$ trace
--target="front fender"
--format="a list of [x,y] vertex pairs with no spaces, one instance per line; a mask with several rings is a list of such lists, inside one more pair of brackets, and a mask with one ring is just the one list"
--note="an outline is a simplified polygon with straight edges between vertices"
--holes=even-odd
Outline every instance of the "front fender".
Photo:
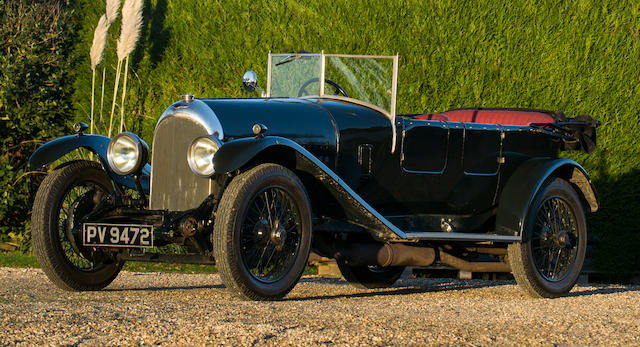
[[269,136],[262,138],[244,138],[228,142],[222,145],[214,157],[214,169],[217,174],[226,174],[241,168],[262,152],[270,148],[277,147],[290,151],[295,156],[295,170],[306,172],[310,174],[326,187],[343,209],[349,221],[370,231],[372,236],[380,240],[391,240],[406,239],[406,234],[381,215],[354,191],[333,171],[311,153],[297,143],[289,139],[275,136]]
[[285,138],[273,136],[269,136],[261,138],[244,138],[231,141],[223,144],[214,156],[214,172],[221,174],[229,173],[241,168],[259,153],[266,149],[275,145],[286,144],[290,147],[294,144],[304,150],[303,148],[293,141]]
[[[65,136],[49,141],[38,148],[29,158],[29,165],[33,168],[40,168],[49,165],[66,154],[79,148],[85,148],[96,154],[103,167],[114,182],[132,189],[136,189],[132,175],[122,176],[115,173],[110,169],[107,160],[107,149],[111,138],[100,135],[84,134],[82,135],[71,135]],[[142,171],[142,175],[140,175],[140,182],[145,193],[149,195],[149,179],[151,167],[147,163]]]
[[594,188],[585,169],[573,160],[567,159],[530,159],[518,167],[506,184],[500,196],[496,220],[496,233],[505,235],[523,236],[525,221],[530,208],[538,192],[546,180],[552,176],[563,178],[574,185],[579,195],[582,195],[586,207],[592,212],[598,211],[598,202]]

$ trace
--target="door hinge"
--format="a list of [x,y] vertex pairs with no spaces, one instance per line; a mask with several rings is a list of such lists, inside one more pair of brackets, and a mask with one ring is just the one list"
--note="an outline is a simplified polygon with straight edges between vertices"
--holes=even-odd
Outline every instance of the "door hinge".
[[373,145],[369,144],[363,144],[358,146],[358,162],[360,166],[362,175],[367,175],[371,174],[372,168],[372,157]]

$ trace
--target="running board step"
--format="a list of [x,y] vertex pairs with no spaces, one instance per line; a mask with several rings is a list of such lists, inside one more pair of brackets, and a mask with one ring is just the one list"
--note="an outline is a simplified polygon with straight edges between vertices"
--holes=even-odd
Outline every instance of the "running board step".
[[406,240],[419,240],[448,241],[487,241],[511,243],[521,241],[521,237],[519,236],[500,235],[490,234],[470,233],[448,232],[406,232]]

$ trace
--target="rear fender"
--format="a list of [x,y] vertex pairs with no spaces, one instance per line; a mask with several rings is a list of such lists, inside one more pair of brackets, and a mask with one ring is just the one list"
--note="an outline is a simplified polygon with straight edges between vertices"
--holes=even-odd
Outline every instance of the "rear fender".
[[[58,138],[48,142],[39,147],[29,158],[29,165],[33,168],[40,168],[48,165],[74,150],[81,148],[85,148],[96,154],[103,167],[113,181],[119,184],[132,189],[136,189],[132,174],[124,176],[114,173],[110,168],[107,161],[107,149],[111,138],[101,135],[83,134],[81,135],[70,135]],[[149,181],[151,166],[146,164],[139,179],[143,189],[148,196],[149,193]]]
[[297,143],[289,139],[275,136],[268,136],[263,138],[244,138],[225,143],[218,151],[214,158],[214,166],[216,174],[227,174],[240,169],[266,150],[276,148],[290,152],[295,159],[294,170],[306,172],[311,175],[327,189],[341,206],[348,220],[352,223],[368,230],[377,240],[397,240],[406,238],[405,233],[390,222],[373,208],[354,191],[334,172],[321,161]]
[[528,212],[538,192],[549,177],[559,177],[571,183],[582,198],[585,211],[596,212],[599,208],[595,190],[584,168],[574,161],[569,159],[530,159],[521,165],[508,180],[500,196],[496,220],[496,233],[503,235],[522,236]]

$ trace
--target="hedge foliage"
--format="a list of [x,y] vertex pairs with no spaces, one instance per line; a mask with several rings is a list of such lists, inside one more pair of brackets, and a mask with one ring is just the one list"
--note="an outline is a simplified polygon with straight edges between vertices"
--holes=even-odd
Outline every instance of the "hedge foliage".
[[[531,107],[565,111],[569,117],[587,113],[602,121],[598,139],[598,151],[592,155],[565,153],[584,165],[592,176],[601,200],[601,211],[589,216],[590,233],[595,235],[593,252],[598,270],[624,277],[640,268],[640,217],[639,176],[640,126],[637,113],[640,108],[640,2],[625,0],[585,0],[573,1],[535,0],[506,1],[496,0],[465,1],[445,0],[434,1],[402,0],[388,3],[372,0],[292,1],[242,1],[150,0],[145,3],[145,27],[141,44],[135,54],[131,93],[126,105],[130,127],[150,142],[155,122],[166,107],[187,92],[200,96],[245,96],[240,83],[243,72],[252,68],[258,73],[260,85],[265,86],[267,52],[290,52],[302,49],[332,53],[401,54],[397,112],[435,112],[465,106]],[[89,0],[83,0],[80,12],[84,15],[78,53],[86,54],[94,26],[103,9]],[[90,73],[87,62],[80,66],[74,99],[78,118],[87,120]],[[114,65],[111,54],[110,67]]]
[[72,86],[70,77],[74,30],[72,11],[65,2],[55,1],[24,0],[20,1],[0,1],[0,140],[2,147],[0,158],[0,241],[10,235],[16,246],[28,247],[28,223],[33,193],[43,176],[41,172],[32,171],[27,166],[28,157],[39,144],[62,134],[65,122],[70,121],[73,110],[71,102]]
[[[640,146],[638,112],[640,108],[640,2],[628,0],[578,0],[574,1],[530,0],[509,1],[491,0],[469,1],[441,0],[436,1],[402,0],[391,2],[367,0],[298,1],[238,0],[212,1],[182,0],[146,0],[142,40],[133,57],[128,99],[125,105],[129,129],[140,133],[150,143],[155,123],[165,108],[187,91],[201,97],[246,96],[240,82],[244,70],[254,69],[259,75],[259,85],[265,86],[267,53],[305,50],[335,53],[400,54],[400,64],[398,112],[434,112],[466,106],[531,107],[565,111],[569,117],[587,113],[602,121],[596,154],[565,153],[586,167],[594,179],[601,201],[601,211],[589,217],[590,232],[595,235],[594,251],[599,269],[623,276],[640,269],[639,245],[640,203],[637,192],[640,181],[638,156]],[[75,119],[88,120],[91,76],[87,55],[94,28],[104,9],[104,3],[91,0],[77,0],[76,15],[81,26],[75,51],[80,63],[76,67],[73,101]],[[117,23],[112,26],[107,59],[107,86],[113,85],[115,39],[119,32]],[[110,93],[104,103],[111,105]]]

